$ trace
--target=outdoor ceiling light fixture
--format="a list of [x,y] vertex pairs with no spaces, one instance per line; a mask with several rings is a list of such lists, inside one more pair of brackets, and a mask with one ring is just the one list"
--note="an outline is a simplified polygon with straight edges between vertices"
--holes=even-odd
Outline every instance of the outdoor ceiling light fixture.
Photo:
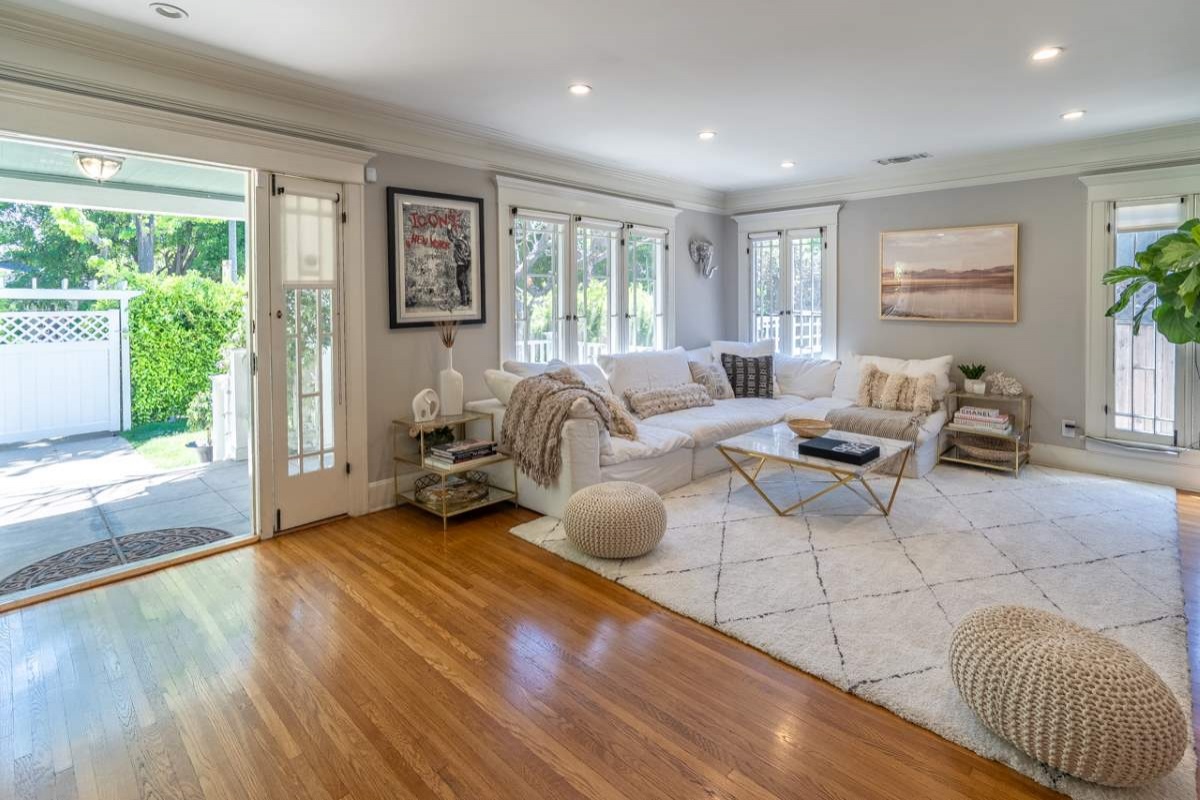
[[181,7],[169,3],[161,2],[153,2],[148,5],[155,13],[164,18],[170,20],[182,20],[189,17],[188,12]]
[[75,152],[74,157],[77,168],[87,177],[100,183],[110,180],[119,172],[123,165],[123,159],[105,155]]

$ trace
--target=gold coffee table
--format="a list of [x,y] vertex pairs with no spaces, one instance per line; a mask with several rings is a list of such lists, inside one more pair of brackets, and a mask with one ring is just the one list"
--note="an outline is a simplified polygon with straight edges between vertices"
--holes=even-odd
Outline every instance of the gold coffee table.
[[[910,442],[832,430],[824,436],[841,440],[879,446],[880,457],[862,465],[858,465],[802,454],[798,450],[799,443],[805,440],[792,432],[785,422],[720,441],[716,446],[720,453],[778,515],[787,516],[827,493],[844,486],[854,491],[853,483],[857,481],[865,488],[871,501],[885,516],[889,515],[903,477],[903,473],[914,447]],[[784,508],[778,506],[757,483],[758,475],[768,461],[824,472],[834,477],[834,482],[816,493]],[[886,505],[876,494],[866,480],[867,475],[896,458],[901,458],[899,470]],[[756,460],[748,470],[743,468],[740,462],[748,458]]]

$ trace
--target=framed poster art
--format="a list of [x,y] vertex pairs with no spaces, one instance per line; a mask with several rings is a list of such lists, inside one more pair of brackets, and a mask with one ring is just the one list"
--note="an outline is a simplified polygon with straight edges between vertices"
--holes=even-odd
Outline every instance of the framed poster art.
[[457,320],[460,324],[481,324],[485,321],[483,231],[483,198],[387,187],[390,329],[430,326],[439,321]]
[[1014,223],[938,229],[881,232],[880,239],[880,319],[959,322],[1016,323],[1018,307],[1018,225]]

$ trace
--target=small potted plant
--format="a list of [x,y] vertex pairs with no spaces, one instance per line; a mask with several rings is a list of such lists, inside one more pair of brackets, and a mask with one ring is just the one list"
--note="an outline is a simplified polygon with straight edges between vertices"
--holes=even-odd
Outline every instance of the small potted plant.
[[194,396],[187,409],[186,420],[188,430],[198,432],[203,431],[203,439],[197,438],[193,444],[202,463],[210,463],[213,458],[213,451],[211,439],[212,417],[212,408],[210,394],[206,391],[201,391]]
[[961,364],[957,367],[964,376],[964,391],[975,394],[981,395],[986,394],[987,390],[986,382],[982,379],[986,369],[985,365],[979,364]]

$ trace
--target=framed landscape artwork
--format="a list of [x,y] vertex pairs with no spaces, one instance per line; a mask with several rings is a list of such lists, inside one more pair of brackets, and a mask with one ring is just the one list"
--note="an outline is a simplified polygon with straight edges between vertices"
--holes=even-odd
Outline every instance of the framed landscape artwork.
[[992,225],[924,230],[882,232],[880,243],[880,315],[882,319],[968,322],[1016,323],[1017,317],[1018,224],[998,224]]
[[390,325],[391,329],[428,326],[440,321],[456,320],[464,324],[480,324],[485,321],[483,240],[483,199],[389,187],[387,191]]

